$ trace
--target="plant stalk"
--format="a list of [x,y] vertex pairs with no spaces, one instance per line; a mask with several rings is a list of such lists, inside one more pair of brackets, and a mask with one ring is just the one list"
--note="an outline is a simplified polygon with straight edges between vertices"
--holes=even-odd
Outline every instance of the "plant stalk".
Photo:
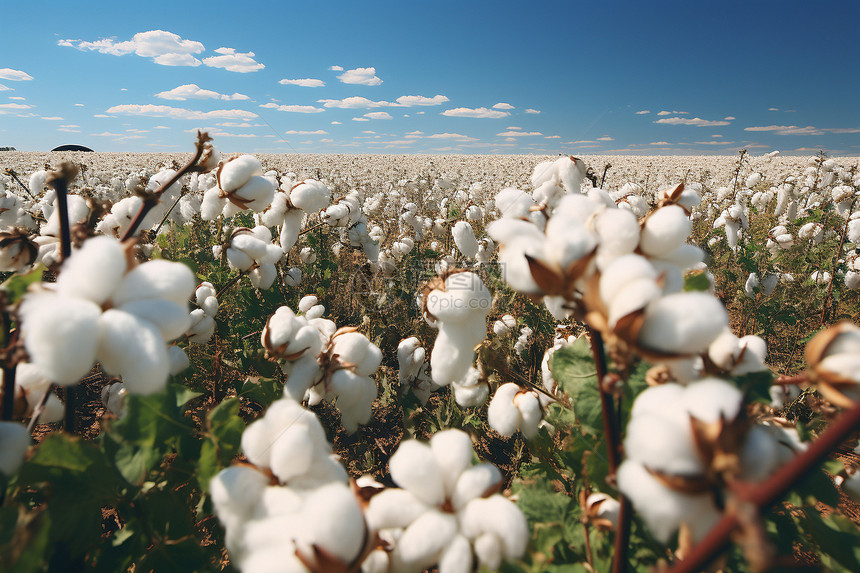
[[[835,254],[831,270],[831,275],[826,296],[825,297],[822,310],[819,326],[824,326],[830,299],[832,294],[833,286],[836,276],[836,271],[839,259],[840,259],[851,219],[850,217],[846,219],[839,245]],[[852,202],[849,212],[853,212],[854,206],[856,202],[856,197]]]

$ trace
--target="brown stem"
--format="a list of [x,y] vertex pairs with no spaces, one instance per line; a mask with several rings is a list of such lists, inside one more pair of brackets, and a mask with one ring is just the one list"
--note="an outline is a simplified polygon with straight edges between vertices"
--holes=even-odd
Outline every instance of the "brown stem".
[[210,141],[208,134],[198,131],[198,137],[195,154],[192,159],[154,192],[145,198],[142,205],[131,224],[122,237],[121,241],[131,238],[137,231],[149,211],[157,205],[160,197],[163,192],[177,182],[185,174],[200,169],[197,164],[206,149],[205,143]]
[[782,375],[777,377],[773,382],[774,385],[797,385],[809,382],[809,378],[808,373],[804,372],[797,375],[792,376]]
[[[795,484],[823,461],[854,432],[860,429],[860,401],[850,409],[843,412],[830,427],[811,443],[807,449],[761,484],[751,484],[735,488],[739,503],[753,504],[757,509],[765,509],[780,500]],[[729,544],[731,534],[739,524],[738,516],[734,513],[727,513],[683,561],[677,563],[671,568],[670,573],[692,573],[699,571],[719,555]]]
[[[849,216],[846,220],[840,242],[834,257],[831,269],[831,276],[827,291],[823,305],[819,327],[824,326],[829,302],[832,294],[833,286],[836,276],[836,271],[839,259],[840,259],[845,240],[847,235],[849,224],[851,220]],[[856,197],[852,202],[849,212],[853,212],[854,206],[856,202]]]
[[248,273],[246,272],[241,272],[234,277],[220,289],[217,293],[215,298],[220,301],[222,295],[240,280],[244,276]]
[[301,230],[298,235],[300,236],[304,234],[312,231],[327,225],[326,221],[318,224],[308,228]]
[[3,390],[2,413],[2,421],[8,421],[12,420],[14,412],[15,392],[15,381],[17,364],[3,367]]
[[63,430],[70,434],[74,434],[76,426],[76,410],[80,395],[77,385],[65,386],[65,407],[63,423]]
[[6,169],[6,173],[11,176],[32,199],[35,200],[35,198],[28,187],[18,178],[16,173],[10,168]]
[[36,425],[39,418],[45,408],[46,403],[56,386],[54,384],[50,384],[46,389],[46,390],[39,402],[35,408],[27,429],[28,433],[31,433]]
[[67,196],[68,190],[68,181],[74,178],[77,174],[77,169],[71,163],[62,163],[57,171],[51,173],[49,183],[56,191],[56,196],[59,220],[61,245],[61,261],[63,261],[71,255],[71,238]]
[[185,194],[183,190],[165,214],[154,231],[154,235],[158,235],[158,233],[163,225],[166,221],[170,214]]

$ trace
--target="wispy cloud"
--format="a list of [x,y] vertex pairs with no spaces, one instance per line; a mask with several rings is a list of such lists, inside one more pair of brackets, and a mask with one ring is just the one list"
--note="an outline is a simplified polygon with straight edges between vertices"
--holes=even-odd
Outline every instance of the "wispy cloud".
[[208,90],[201,88],[195,84],[187,84],[176,87],[170,90],[157,93],[155,97],[162,99],[181,101],[189,99],[215,99],[227,101],[240,100],[249,100],[249,96],[238,93],[233,93],[232,95],[222,94],[212,90]]
[[770,126],[756,126],[744,128],[744,131],[759,132],[774,132],[778,135],[822,135],[827,133],[840,134],[860,133],[860,128],[818,128],[811,126],[802,127],[796,126],[768,125]]
[[509,112],[498,110],[493,110],[483,107],[473,109],[462,107],[448,110],[441,113],[442,115],[452,117],[485,118],[502,118],[510,115]]
[[295,113],[317,113],[324,112],[325,109],[309,105],[281,105],[273,103],[268,103],[260,105],[261,108],[273,109],[279,111]]
[[518,130],[511,130],[502,132],[495,135],[502,137],[524,137],[537,136],[544,135],[540,132],[526,132]]
[[251,119],[259,116],[255,113],[243,110],[216,110],[204,112],[162,105],[142,104],[126,104],[110,107],[105,113],[157,117],[168,117],[176,119],[201,120],[218,119]]
[[205,58],[201,61],[208,67],[222,68],[230,72],[245,73],[254,72],[265,68],[265,65],[254,60],[255,54],[251,52],[244,53],[238,52],[233,48],[222,47],[215,50],[215,52],[221,55]]
[[135,34],[131,40],[118,42],[113,38],[105,38],[94,41],[89,41],[66,39],[59,40],[57,45],[71,47],[84,51],[91,51],[118,56],[127,55],[133,53],[141,57],[151,58],[156,64],[171,66],[200,66],[202,62],[193,55],[204,52],[204,45],[200,42],[184,39],[176,34],[162,30],[152,30]]
[[337,76],[343,83],[373,86],[379,85],[384,82],[380,78],[376,76],[376,71],[374,67],[368,67],[366,68],[358,68],[345,71],[342,75]]
[[509,110],[514,109],[516,108],[512,105],[508,103],[503,102],[499,102],[492,106],[494,110],[495,109],[504,110]]
[[[33,77],[27,73],[23,71],[17,70],[10,68],[0,68],[0,79],[3,79],[13,81],[26,81],[33,80]],[[4,88],[7,90],[12,88]],[[6,90],[0,90],[1,92]]]
[[303,79],[282,79],[277,83],[284,85],[294,85],[304,87],[323,87],[326,85],[322,80],[309,78]]
[[661,124],[676,125],[687,125],[700,127],[713,126],[721,126],[730,125],[730,121],[706,120],[697,117],[695,118],[689,118],[671,117],[657,120],[653,123]]

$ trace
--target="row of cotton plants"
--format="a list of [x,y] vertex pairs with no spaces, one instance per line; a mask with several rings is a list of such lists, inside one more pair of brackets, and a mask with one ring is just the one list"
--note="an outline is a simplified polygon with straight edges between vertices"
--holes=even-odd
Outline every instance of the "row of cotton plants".
[[[853,565],[818,539],[823,527],[857,538],[857,528],[839,516],[838,487],[854,494],[860,474],[850,458],[828,461],[829,478],[818,466],[860,426],[856,395],[860,330],[848,320],[857,309],[860,176],[855,161],[740,156],[719,162],[685,158],[556,158],[536,163],[522,157],[480,158],[304,158],[286,166],[282,157],[223,155],[200,133],[193,158],[160,158],[161,169],[113,156],[69,156],[75,161],[39,169],[25,153],[2,175],[0,262],[6,278],[2,447],[4,554],[5,567],[57,568],[63,559],[109,570],[194,570],[227,565],[243,571],[470,571],[476,568],[539,571],[574,563],[593,569],[649,568],[663,558],[694,569],[718,557],[734,531],[740,542],[721,558],[732,567],[759,569],[793,557],[794,547],[768,535],[777,527],[809,542],[823,564]],[[800,518],[769,511],[771,505],[796,488]],[[810,285],[816,292],[788,316],[775,309]],[[810,499],[803,491],[812,475],[818,489]],[[769,349],[792,336],[791,352]],[[76,528],[71,508],[89,516]],[[829,504],[837,513],[818,512],[815,503]]]

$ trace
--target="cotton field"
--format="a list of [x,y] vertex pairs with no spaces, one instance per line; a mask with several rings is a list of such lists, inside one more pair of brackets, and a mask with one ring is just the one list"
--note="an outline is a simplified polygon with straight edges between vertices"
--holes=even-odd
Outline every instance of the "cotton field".
[[800,566],[859,570],[860,476],[860,293],[860,158],[816,156],[659,156],[264,155],[220,152],[217,141],[202,132],[187,152],[174,154],[0,152],[0,269],[3,273],[3,375],[0,443],[0,569],[129,571],[390,572],[701,570],[760,571]]

